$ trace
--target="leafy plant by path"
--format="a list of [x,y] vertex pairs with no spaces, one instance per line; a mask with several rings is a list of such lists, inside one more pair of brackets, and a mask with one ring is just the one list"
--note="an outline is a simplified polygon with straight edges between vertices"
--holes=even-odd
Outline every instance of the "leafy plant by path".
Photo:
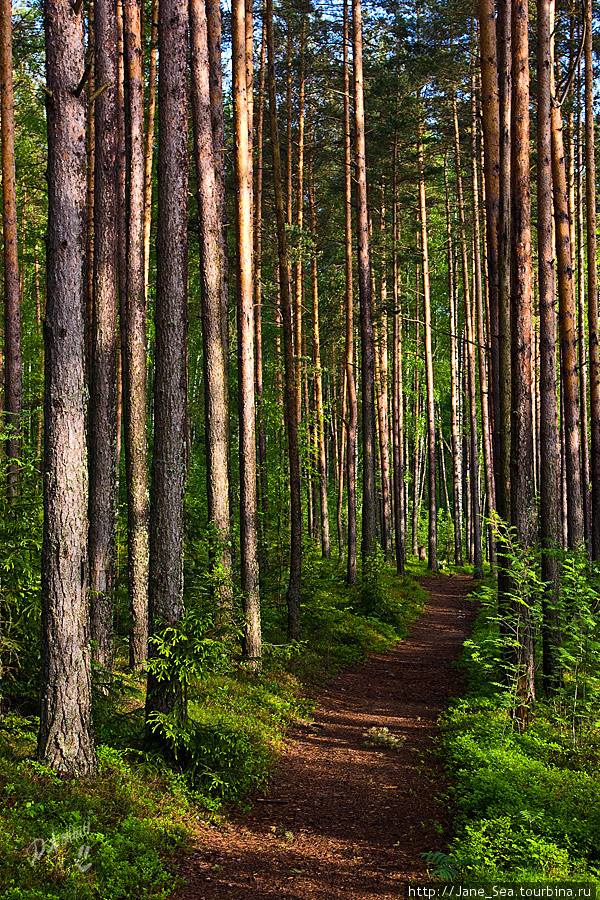
[[391,733],[387,727],[381,727],[373,726],[364,733],[365,743],[370,746],[378,746],[386,749],[398,751],[401,749],[406,739],[405,736],[397,736]]

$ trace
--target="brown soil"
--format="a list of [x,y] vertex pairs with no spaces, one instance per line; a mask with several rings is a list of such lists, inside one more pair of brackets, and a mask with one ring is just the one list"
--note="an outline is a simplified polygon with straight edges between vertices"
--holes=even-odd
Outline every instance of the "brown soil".
[[[384,656],[376,656],[335,678],[321,696],[313,725],[299,726],[290,733],[273,775],[267,800],[256,803],[250,813],[233,817],[225,826],[199,822],[196,848],[186,860],[182,874],[188,884],[177,893],[178,900],[258,900],[276,896],[286,900],[384,900],[404,896],[406,883],[426,876],[422,853],[446,846],[452,817],[445,801],[439,799],[446,787],[440,762],[431,752],[437,719],[451,697],[459,691],[460,674],[453,664],[472,625],[476,605],[466,599],[473,588],[473,580],[466,576],[440,576],[422,581],[430,596],[423,615],[413,627],[409,637]],[[387,727],[393,735],[406,738],[399,750],[367,745],[364,734],[371,726]]]

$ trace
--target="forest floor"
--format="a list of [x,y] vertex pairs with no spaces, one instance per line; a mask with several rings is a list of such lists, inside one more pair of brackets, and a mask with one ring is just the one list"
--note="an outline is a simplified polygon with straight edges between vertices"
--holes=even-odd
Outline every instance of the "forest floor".
[[[438,718],[452,696],[460,692],[460,673],[455,664],[476,615],[476,604],[467,599],[475,585],[467,575],[441,576],[420,580],[430,597],[421,618],[414,624],[408,637],[383,656],[374,656],[333,679],[320,696],[312,724],[300,724],[290,731],[273,773],[267,798],[255,802],[249,812],[230,815],[226,822],[198,822],[195,848],[182,865],[186,884],[177,893],[178,900],[259,900],[276,896],[284,900],[396,900],[405,894],[406,884],[427,877],[423,852],[444,849],[450,836],[451,818],[442,763],[433,750]],[[369,728],[386,729],[399,740],[393,748],[367,742]]]

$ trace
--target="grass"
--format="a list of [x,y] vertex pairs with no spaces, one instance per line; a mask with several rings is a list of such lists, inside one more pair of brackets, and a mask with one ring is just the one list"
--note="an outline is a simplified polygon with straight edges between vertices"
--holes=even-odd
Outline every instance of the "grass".
[[431,871],[446,880],[458,878],[468,883],[499,881],[580,881],[600,883],[600,728],[591,724],[581,745],[574,745],[570,729],[549,703],[535,703],[527,731],[520,733],[513,729],[504,689],[495,680],[486,648],[493,644],[496,627],[483,607],[477,620],[472,641],[467,643],[462,661],[468,680],[467,696],[454,702],[443,720],[443,749],[453,782],[452,799],[456,811],[455,836],[447,853],[430,853]]
[[176,860],[190,843],[194,819],[225,815],[228,803],[245,804],[252,793],[264,791],[275,755],[291,722],[309,717],[318,689],[327,679],[373,652],[382,653],[405,634],[422,609],[426,594],[411,578],[399,579],[387,567],[380,572],[377,587],[365,602],[359,590],[346,587],[342,565],[308,556],[304,574],[302,618],[304,630],[302,642],[289,645],[285,638],[285,606],[277,596],[264,591],[263,624],[265,639],[264,671],[253,675],[236,661],[224,672],[208,673],[190,688],[186,744],[168,765],[160,754],[148,752],[143,743],[143,682],[122,672],[116,674],[110,696],[96,695],[94,712],[100,768],[98,779],[61,782],[53,773],[35,761],[37,718],[12,712],[0,723],[0,896],[4,900],[148,900],[169,897],[175,885]]

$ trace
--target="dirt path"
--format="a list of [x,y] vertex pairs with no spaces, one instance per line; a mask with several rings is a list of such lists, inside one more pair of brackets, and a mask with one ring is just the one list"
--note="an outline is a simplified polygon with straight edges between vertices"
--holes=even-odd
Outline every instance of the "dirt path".
[[[290,733],[274,774],[267,802],[257,803],[248,815],[238,816],[225,826],[199,825],[198,846],[185,865],[186,886],[178,895],[179,900],[256,900],[276,896],[284,900],[382,900],[403,897],[406,880],[424,875],[422,852],[441,848],[448,833],[450,813],[434,796],[443,790],[443,777],[436,759],[426,752],[431,746],[438,716],[459,687],[459,673],[453,666],[474,619],[475,605],[465,599],[474,586],[468,576],[440,576],[422,581],[430,597],[423,616],[413,627],[409,637],[386,655],[374,657],[334,679],[321,697],[313,726],[302,726]],[[363,734],[372,726],[387,727],[392,734],[406,737],[400,751],[366,746]]]

